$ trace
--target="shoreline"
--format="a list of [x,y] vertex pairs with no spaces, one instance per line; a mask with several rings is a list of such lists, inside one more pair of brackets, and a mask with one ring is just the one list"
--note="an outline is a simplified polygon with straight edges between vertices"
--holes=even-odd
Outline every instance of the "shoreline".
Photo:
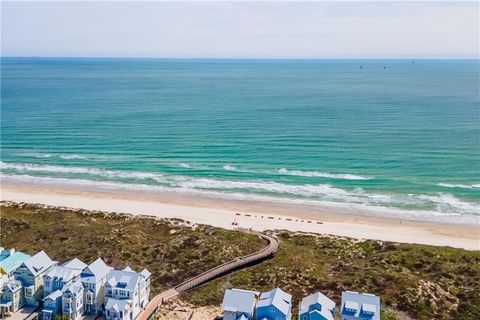
[[[479,225],[470,226],[461,224],[407,220],[364,215],[353,208],[334,208],[296,204],[290,204],[253,200],[233,200],[203,196],[195,194],[172,192],[167,191],[151,193],[134,191],[94,189],[76,186],[55,186],[39,184],[6,183],[2,181],[0,200],[32,203],[81,209],[128,213],[135,215],[144,215],[162,218],[178,218],[197,224],[204,224],[227,229],[242,228],[250,228],[258,231],[269,230],[282,230],[348,237],[358,239],[368,239],[406,243],[412,243],[439,246],[447,246],[472,250],[480,250],[480,232]],[[239,225],[231,225],[234,220]]]

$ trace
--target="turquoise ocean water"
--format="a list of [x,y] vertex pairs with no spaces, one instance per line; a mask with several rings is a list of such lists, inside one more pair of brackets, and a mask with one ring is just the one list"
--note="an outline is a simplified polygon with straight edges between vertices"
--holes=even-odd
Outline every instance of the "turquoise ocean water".
[[399,60],[205,60],[1,58],[1,173],[4,181],[80,184],[112,189],[169,190],[203,192],[228,197],[350,206],[409,217],[471,223],[480,217],[480,166],[479,61]]

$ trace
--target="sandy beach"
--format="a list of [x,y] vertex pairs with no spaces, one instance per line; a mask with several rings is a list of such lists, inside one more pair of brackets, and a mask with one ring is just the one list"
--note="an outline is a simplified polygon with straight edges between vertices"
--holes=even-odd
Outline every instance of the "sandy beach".
[[324,208],[315,206],[287,204],[257,201],[217,199],[191,194],[170,192],[150,194],[144,194],[137,192],[126,192],[115,190],[95,190],[78,187],[60,187],[40,185],[7,184],[2,182],[1,191],[1,200],[33,203],[112,212],[119,212],[167,218],[178,218],[197,224],[205,224],[230,229],[237,227],[265,230],[272,229],[344,236],[359,239],[372,239],[405,243],[413,243],[461,248],[472,250],[480,250],[480,229],[476,226],[372,217],[340,210],[339,208]]

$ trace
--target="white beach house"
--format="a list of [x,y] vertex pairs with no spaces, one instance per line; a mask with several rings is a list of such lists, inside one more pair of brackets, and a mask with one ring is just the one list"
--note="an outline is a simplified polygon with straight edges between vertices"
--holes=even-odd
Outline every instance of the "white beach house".
[[43,297],[43,276],[50,271],[52,267],[56,266],[57,262],[51,260],[49,256],[42,250],[22,263],[14,272],[15,279],[20,281],[24,289],[24,299],[26,305],[38,306]]
[[150,273],[146,269],[139,273],[135,272],[130,268],[128,267],[123,270],[111,270],[108,275],[105,285],[105,299],[106,303],[105,312],[105,316],[106,320],[114,320],[118,319],[131,320],[135,319],[142,310],[142,308],[148,304],[150,288]]
[[315,293],[303,298],[299,305],[299,311],[298,320],[334,320],[335,316],[335,302],[330,299],[326,296],[320,292]]
[[226,320],[250,320],[254,319],[254,312],[256,301],[260,293],[252,291],[236,289],[227,289],[224,294],[223,303],[222,301],[223,319]]
[[98,258],[83,270],[80,276],[80,280],[84,287],[85,291],[85,313],[90,314],[94,314],[102,312],[103,308],[105,307],[104,300],[104,285],[106,281],[108,273],[113,269],[107,265],[101,258]]
[[62,289],[62,314],[72,320],[76,320],[81,318],[84,313],[84,288],[82,283],[78,280],[76,281],[64,286]]

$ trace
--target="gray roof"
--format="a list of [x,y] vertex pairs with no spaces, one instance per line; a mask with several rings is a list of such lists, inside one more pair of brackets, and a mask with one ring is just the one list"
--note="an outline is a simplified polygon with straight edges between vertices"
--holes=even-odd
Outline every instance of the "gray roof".
[[146,279],[146,278],[150,277],[151,274],[145,267],[140,273],[141,276]]
[[[342,292],[342,298],[341,313],[350,315],[358,317],[361,316],[365,317],[367,314],[372,320],[376,320],[380,319],[380,297],[370,294],[353,292],[351,291]],[[347,309],[351,309],[353,311],[345,310]]]
[[3,284],[3,288],[4,288],[12,292],[13,292],[23,287],[21,281],[12,279],[9,279],[8,281]]
[[273,306],[286,315],[290,314],[291,308],[291,300],[292,296],[279,288],[276,288],[268,292],[261,293],[258,303],[257,301],[257,308],[268,306]]
[[81,272],[81,270],[69,268],[61,266],[55,266],[43,277],[47,277],[61,279],[65,282],[67,282],[78,276]]
[[111,287],[115,287],[131,291],[134,291],[140,282],[140,274],[135,272],[115,270],[111,270],[107,277],[107,282]]
[[46,270],[55,264],[56,264],[56,262],[51,260],[49,256],[42,250],[24,262],[23,265],[27,267],[30,272],[35,276]]
[[66,285],[63,286],[62,291],[63,293],[70,292],[75,295],[77,295],[82,292],[83,288],[83,287],[82,283],[78,280],[70,284]]
[[81,275],[82,281],[82,282],[95,283],[100,280],[107,276],[108,274],[112,269],[112,268],[105,264],[105,263],[101,258],[97,258],[94,262],[91,263],[88,267],[84,269]]
[[68,261],[63,264],[62,266],[74,269],[81,270],[85,269],[87,266],[87,264],[86,264],[77,258],[75,258],[73,259]]
[[326,296],[320,292],[315,293],[303,298],[300,304],[299,309],[299,313],[302,314],[309,311],[309,306],[310,306],[317,303],[321,305],[322,307],[322,311],[324,310],[328,310],[333,311],[335,308],[335,302],[330,299]]
[[116,311],[123,311],[128,304],[129,304],[129,300],[120,300],[112,298],[109,298],[106,305],[106,310],[112,310],[112,309]]
[[56,290],[51,293],[46,297],[42,300],[46,300],[49,299],[54,301],[58,299],[58,298],[62,296],[62,291],[60,290]]
[[231,289],[227,289],[225,292],[223,301],[222,305],[222,309],[225,311],[240,312],[252,314],[255,306],[256,293],[252,291]]

